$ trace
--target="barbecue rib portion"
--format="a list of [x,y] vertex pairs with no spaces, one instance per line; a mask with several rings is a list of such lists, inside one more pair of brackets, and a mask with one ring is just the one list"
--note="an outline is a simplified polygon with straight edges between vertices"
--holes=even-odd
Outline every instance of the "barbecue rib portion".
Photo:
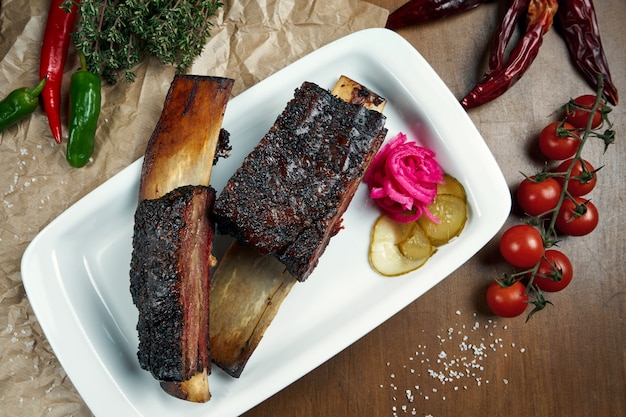
[[134,302],[138,307],[141,318],[137,326],[140,341],[138,355],[141,367],[151,372],[156,379],[163,381],[184,381],[189,379],[197,372],[201,372],[210,360],[208,333],[209,319],[209,304],[202,297],[209,292],[209,275],[213,228],[210,215],[216,194],[212,188],[201,186],[183,186],[175,189],[159,199],[141,201],[136,211],[133,244],[134,250],[131,263],[131,292]]
[[243,244],[252,247],[262,254],[270,254],[280,260],[297,280],[304,281],[316,266],[330,239],[341,228],[341,218],[356,190],[367,166],[380,147],[386,135],[385,116],[360,105],[348,103],[313,83],[305,82],[294,92],[294,97],[279,116],[272,127],[231,178],[219,196],[214,209],[214,217],[220,232],[231,235]]
[[216,77],[180,75],[175,77],[166,98],[161,116],[148,143],[143,163],[135,221],[130,273],[131,293],[139,314],[137,328],[139,335],[138,358],[141,366],[162,382],[160,387],[173,396],[193,402],[204,402],[210,399],[208,377],[210,373],[209,304],[211,253],[214,228],[211,213],[215,199],[215,192],[209,185],[216,147],[220,140],[227,145],[227,135],[220,127],[234,80]]
[[[244,246],[235,241],[224,255],[213,273],[210,306],[210,336],[213,362],[234,377],[239,377],[280,307],[296,281],[281,262],[271,255],[261,253],[249,246]],[[339,97],[348,102],[355,102],[369,109],[381,112],[386,104],[386,100],[358,83],[342,75],[332,90],[332,95]],[[372,146],[379,146],[377,140]]]

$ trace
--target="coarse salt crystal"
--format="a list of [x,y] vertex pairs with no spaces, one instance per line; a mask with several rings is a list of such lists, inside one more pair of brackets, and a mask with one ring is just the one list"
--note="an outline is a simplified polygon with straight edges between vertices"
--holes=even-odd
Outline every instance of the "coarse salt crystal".
[[409,402],[413,402],[414,401],[414,397],[411,390],[408,389],[405,391],[407,399]]
[[[504,339],[497,336],[498,322],[493,320],[476,320],[467,324],[457,323],[441,329],[442,333],[435,336],[439,343],[439,349],[433,362],[426,352],[426,345],[419,344],[415,354],[408,357],[408,361],[416,363],[415,356],[421,355],[420,366],[427,366],[424,370],[403,364],[402,369],[408,369],[411,374],[416,375],[418,379],[423,373],[438,381],[442,386],[449,382],[455,382],[467,378],[474,379],[473,384],[453,384],[452,390],[457,391],[461,388],[465,390],[475,387],[480,387],[491,382],[485,378],[485,365],[488,351],[497,352],[501,349],[506,350]],[[427,401],[430,397],[422,392],[430,390],[442,400],[447,399],[445,390],[440,391],[431,385],[420,391],[420,385],[414,385],[415,389],[405,389],[405,395],[410,403],[416,393]],[[461,354],[455,354],[454,349],[449,347],[443,350],[445,340],[455,342],[458,337],[457,348]],[[411,408],[410,405],[401,409],[406,415]],[[508,358],[508,352],[503,351],[501,355]],[[521,353],[525,352],[524,348],[517,348]],[[392,386],[395,392],[401,387]],[[456,315],[461,315],[460,310],[456,310]],[[473,336],[470,332],[479,332]],[[515,342],[509,345],[515,348]],[[504,383],[508,385],[508,380],[504,379]],[[477,317],[477,313],[473,313],[473,317]],[[396,374],[391,374],[395,379]],[[485,337],[481,337],[484,332]],[[390,366],[389,361],[386,366]]]

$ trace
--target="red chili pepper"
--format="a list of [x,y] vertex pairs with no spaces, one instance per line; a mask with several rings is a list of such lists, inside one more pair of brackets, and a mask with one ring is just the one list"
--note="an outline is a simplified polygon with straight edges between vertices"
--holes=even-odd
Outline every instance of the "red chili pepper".
[[596,14],[592,0],[560,0],[557,18],[560,30],[566,42],[574,63],[587,81],[594,89],[598,89],[598,74],[602,75],[604,79],[604,87],[603,92],[608,100],[615,106],[618,102],[618,91],[611,78],[608,64],[601,41]]
[[[470,91],[461,101],[464,108],[470,109],[488,102],[500,96],[519,80],[532,63],[537,55],[545,33],[551,28],[558,7],[557,0],[530,0],[528,6],[526,31],[518,43],[511,52],[506,64],[488,71],[483,80]],[[515,6],[518,2],[514,0],[510,7]]]
[[51,131],[55,141],[60,144],[62,138],[61,115],[61,86],[65,64],[71,39],[71,33],[74,27],[78,11],[78,1],[73,2],[68,12],[61,6],[68,0],[51,0],[40,55],[40,78],[46,77],[47,81],[41,94],[43,107],[46,113]]
[[491,71],[500,68],[504,65],[504,57],[506,50],[506,48],[517,26],[517,24],[522,15],[528,8],[529,0],[513,0],[507,11],[501,23],[498,27],[494,35],[493,42],[489,59],[489,70]]
[[394,30],[413,25],[424,23],[469,10],[492,0],[410,0],[389,15],[385,28]]

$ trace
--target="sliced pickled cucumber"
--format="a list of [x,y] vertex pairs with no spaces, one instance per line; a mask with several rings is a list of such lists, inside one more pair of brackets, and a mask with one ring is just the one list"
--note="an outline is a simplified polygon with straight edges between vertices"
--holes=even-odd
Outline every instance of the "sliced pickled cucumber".
[[414,270],[422,266],[428,259],[432,255],[432,251],[422,258],[410,258],[402,254],[399,245],[404,242],[405,250],[411,250],[412,243],[405,243],[410,241],[415,228],[413,223],[403,223],[397,222],[384,215],[379,217],[374,225],[371,236],[369,256],[370,263],[375,270],[381,274],[387,276],[397,276]]
[[420,217],[417,222],[422,228],[434,246],[441,246],[460,234],[464,227],[467,217],[465,200],[455,195],[449,194],[437,195],[432,205],[428,206],[428,209],[441,223],[436,223],[425,216]]
[[433,254],[435,250],[428,237],[417,222],[412,222],[411,230],[408,237],[398,245],[402,255],[409,259],[415,260],[427,258]]
[[466,201],[466,194],[465,190],[463,186],[457,179],[452,176],[448,174],[444,174],[443,180],[443,184],[437,184],[437,195],[443,195],[447,194],[456,196]]
[[384,215],[378,218],[372,230],[369,257],[372,267],[381,274],[387,276],[397,276],[420,268],[437,251],[437,247],[445,244],[460,234],[464,227],[467,219],[467,199],[464,187],[457,179],[445,173],[443,184],[438,184],[438,195],[428,209],[440,222],[434,222],[424,215],[415,222],[407,223],[397,222]]

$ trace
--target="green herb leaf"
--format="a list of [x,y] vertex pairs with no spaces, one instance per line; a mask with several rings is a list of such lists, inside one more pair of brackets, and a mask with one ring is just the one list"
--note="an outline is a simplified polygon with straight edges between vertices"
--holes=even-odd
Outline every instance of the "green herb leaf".
[[196,57],[200,55],[209,37],[212,24],[210,20],[224,4],[215,0],[83,0],[80,5],[80,18],[73,36],[77,49],[86,55],[89,71],[97,74],[113,84],[122,73],[128,82],[136,78],[132,68],[143,58],[148,55],[158,58],[164,64],[176,66],[177,72],[181,73],[187,70]]

